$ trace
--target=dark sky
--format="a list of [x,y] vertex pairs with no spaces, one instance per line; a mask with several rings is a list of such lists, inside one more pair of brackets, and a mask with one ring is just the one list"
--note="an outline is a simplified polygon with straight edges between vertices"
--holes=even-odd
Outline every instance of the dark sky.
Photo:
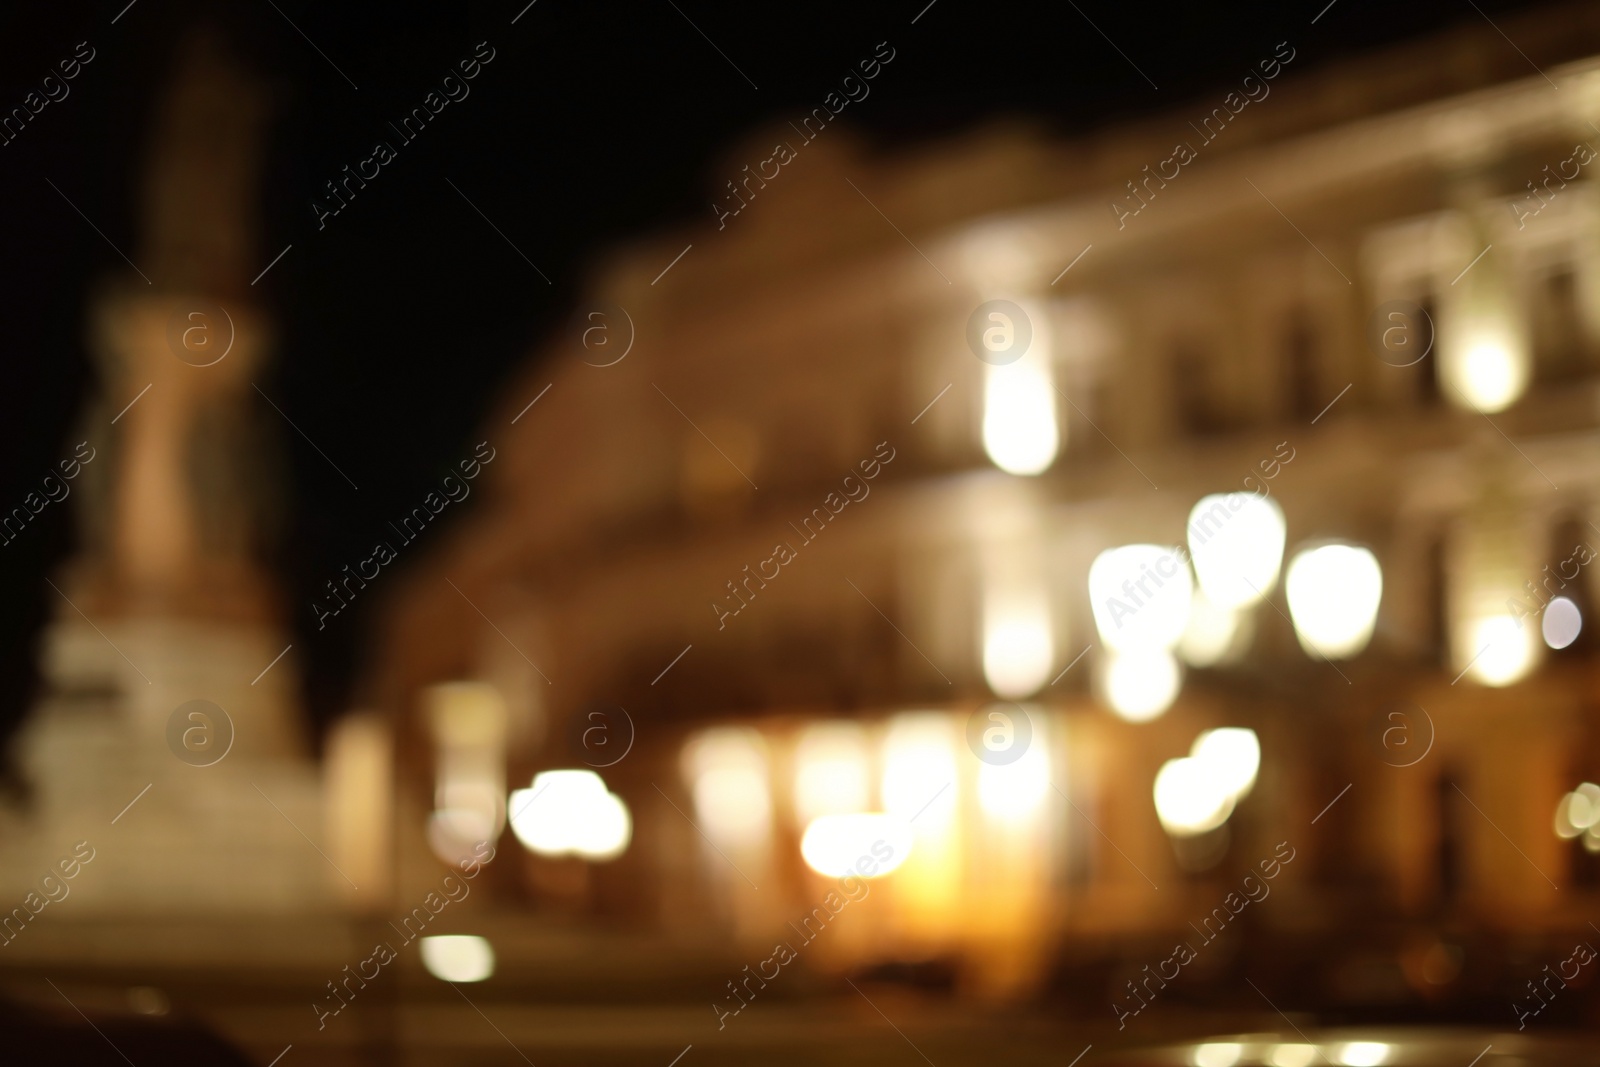
[[[219,26],[276,97],[264,187],[262,249],[293,248],[257,288],[282,329],[275,361],[261,385],[359,487],[359,492],[281,421],[290,506],[283,546],[272,565],[287,584],[312,713],[320,724],[340,710],[372,627],[360,603],[320,634],[306,605],[323,578],[360,556],[384,521],[413,504],[470,447],[473,428],[541,338],[569,315],[590,267],[606,248],[686,219],[709,218],[715,158],[754,127],[811,107],[881,40],[897,49],[894,63],[844,118],[874,145],[888,148],[954,133],[1007,114],[1035,117],[1068,136],[1229,86],[1276,42],[1290,38],[1299,54],[1289,81],[1331,58],[1540,5],[1496,0],[1376,4],[1366,0],[1327,0],[1253,0],[1225,3],[978,3],[971,0],[729,3],[719,0],[535,1],[415,4],[273,0],[33,2],[0,6],[0,108],[10,110],[82,40],[98,55],[0,156],[0,233],[4,233],[4,373],[0,380],[0,510],[10,510],[71,447],[67,436],[92,384],[82,318],[92,286],[128,269],[112,246],[135,251],[137,178],[150,107],[178,43],[197,22]],[[72,547],[72,500],[48,507],[0,556],[0,734],[7,732],[30,701],[38,626],[62,605],[45,581]],[[472,86],[320,233],[310,206],[323,181],[366,156],[374,139],[485,39],[497,53]],[[448,184],[453,181],[551,280],[549,285]]]

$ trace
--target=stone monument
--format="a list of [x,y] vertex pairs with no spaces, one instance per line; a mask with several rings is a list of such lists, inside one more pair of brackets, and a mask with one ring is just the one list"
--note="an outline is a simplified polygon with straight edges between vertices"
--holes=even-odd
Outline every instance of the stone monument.
[[[26,799],[0,812],[0,910],[40,899],[40,880],[82,841],[95,857],[80,867],[58,909],[79,914],[243,914],[295,912],[332,908],[342,876],[322,854],[323,793],[300,732],[292,650],[272,584],[261,563],[274,503],[269,432],[279,417],[256,391],[269,341],[267,319],[252,297],[251,278],[265,262],[256,245],[257,183],[267,99],[212,37],[198,34],[181,47],[172,83],[158,105],[144,177],[141,238],[130,271],[101,290],[88,313],[89,342],[100,367],[100,389],[73,439],[82,438],[77,504],[82,536],[78,555],[53,582],[59,607],[41,642],[43,687],[13,753],[26,783]],[[28,906],[3,925],[6,944],[24,929]]]

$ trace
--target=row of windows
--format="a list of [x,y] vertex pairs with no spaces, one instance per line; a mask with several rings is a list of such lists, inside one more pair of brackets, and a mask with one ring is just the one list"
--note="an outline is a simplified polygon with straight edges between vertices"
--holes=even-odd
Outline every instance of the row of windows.
[[[1547,271],[1527,279],[1524,298],[1531,342],[1533,387],[1556,386],[1580,380],[1600,370],[1600,348],[1590,338],[1580,303],[1578,280],[1572,268]],[[1219,347],[1193,337],[1172,343],[1167,360],[1177,429],[1189,436],[1210,436],[1242,429],[1249,420],[1240,415],[1242,405],[1229,403],[1228,390],[1220,372],[1228,356]],[[1276,388],[1282,398],[1284,415],[1296,421],[1308,421],[1320,414],[1351,376],[1333,373],[1324,338],[1308,312],[1303,309],[1286,314],[1278,330],[1279,383],[1250,383],[1247,388]],[[1437,301],[1429,297],[1420,303],[1426,321],[1414,343],[1430,354],[1410,366],[1383,366],[1382,373],[1400,376],[1407,384],[1396,392],[1418,406],[1432,406],[1442,401],[1436,350],[1438,315]]]

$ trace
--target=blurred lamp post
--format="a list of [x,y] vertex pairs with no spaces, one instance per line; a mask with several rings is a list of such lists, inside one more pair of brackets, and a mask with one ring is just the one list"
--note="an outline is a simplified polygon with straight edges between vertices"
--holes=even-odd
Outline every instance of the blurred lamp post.
[[1363,650],[1371,638],[1382,593],[1382,571],[1373,553],[1364,547],[1332,543],[1300,550],[1291,562],[1286,577],[1286,593],[1297,636],[1306,653],[1331,659],[1350,658]]

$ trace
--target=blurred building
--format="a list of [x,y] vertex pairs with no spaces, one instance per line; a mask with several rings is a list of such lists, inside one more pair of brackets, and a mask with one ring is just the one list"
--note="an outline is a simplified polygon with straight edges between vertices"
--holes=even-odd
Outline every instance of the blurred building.
[[[17,750],[36,799],[5,811],[0,884],[17,903],[78,839],[109,843],[74,876],[71,899],[4,941],[12,969],[169,990],[267,1060],[292,1041],[298,1062],[429,1062],[473,1049],[653,1050],[695,1041],[697,1058],[845,1043],[884,1027],[837,979],[955,993],[980,1004],[1046,1002],[1106,1026],[1150,997],[1241,1010],[1237,982],[1150,987],[1147,972],[1188,942],[1193,973],[1264,978],[1288,1005],[1391,1010],[1501,998],[1508,974],[1584,928],[1600,882],[1600,738],[1595,736],[1594,556],[1600,533],[1600,196],[1589,168],[1600,133],[1600,14],[1579,10],[1471,30],[1310,72],[1288,40],[1211,97],[1077,141],[1010,124],[912,152],[874,157],[819,109],[730,152],[705,223],[621,251],[454,465],[328,593],[335,601],[380,581],[391,608],[357,711],[331,728],[320,781],[298,735],[293,668],[273,587],[257,566],[266,483],[243,389],[271,331],[249,298],[258,99],[226,61],[200,48],[177,79],[152,152],[146,248],[163,283],[109,288],[91,315],[106,374],[94,410],[113,444],[84,465],[86,549],[61,580],[62,609],[45,642],[48,689]],[[346,1020],[333,982],[393,931],[486,841],[497,850],[473,902],[431,907],[436,933],[488,937],[407,951]],[[993,1047],[989,1011],[959,1012],[900,1000],[895,1013]],[[444,541],[407,549],[449,497],[476,508]],[[216,309],[236,346],[215,362],[188,331]],[[724,1034],[725,1018],[762,993],[790,1006]],[[862,1011],[818,1025],[805,1004],[836,995]],[[769,995],[778,943],[802,962]],[[208,764],[223,721],[235,746]],[[193,698],[225,713],[190,719]]]
[[[1597,870],[1577,825],[1552,826],[1562,795],[1597,775],[1592,640],[1592,558],[1600,493],[1600,199],[1589,169],[1600,128],[1600,33],[1592,11],[1515,24],[1522,57],[1488,26],[1314,73],[1298,69],[1296,41],[1278,43],[1240,81],[1168,114],[1067,143],[1015,126],[894,158],[873,159],[839,132],[778,126],[729,155],[716,221],[623,252],[482,428],[492,451],[473,518],[409,583],[367,698],[399,715],[405,771],[438,824],[505,825],[505,807],[466,815],[447,799],[447,759],[425,716],[447,682],[498,694],[495,770],[516,790],[545,769],[594,767],[632,814],[631,846],[609,861],[523,856],[519,893],[662,929],[718,932],[753,954],[786,937],[874,840],[895,842],[894,872],[871,882],[873,921],[839,924],[806,958],[839,973],[914,966],[980,995],[1021,996],[1062,980],[1107,990],[1187,936],[1257,864],[1290,853],[1264,902],[1242,912],[1243,941],[1204,953],[1198,967],[1285,966],[1284,945],[1340,950],[1326,969],[1287,975],[1309,996],[1349,1004],[1437,997],[1461,981],[1462,936],[1520,944],[1582,925]],[[565,810],[548,798],[524,815],[529,835]],[[1017,730],[1032,731],[1023,757],[996,759]],[[1138,585],[1153,566],[1172,584]]]

